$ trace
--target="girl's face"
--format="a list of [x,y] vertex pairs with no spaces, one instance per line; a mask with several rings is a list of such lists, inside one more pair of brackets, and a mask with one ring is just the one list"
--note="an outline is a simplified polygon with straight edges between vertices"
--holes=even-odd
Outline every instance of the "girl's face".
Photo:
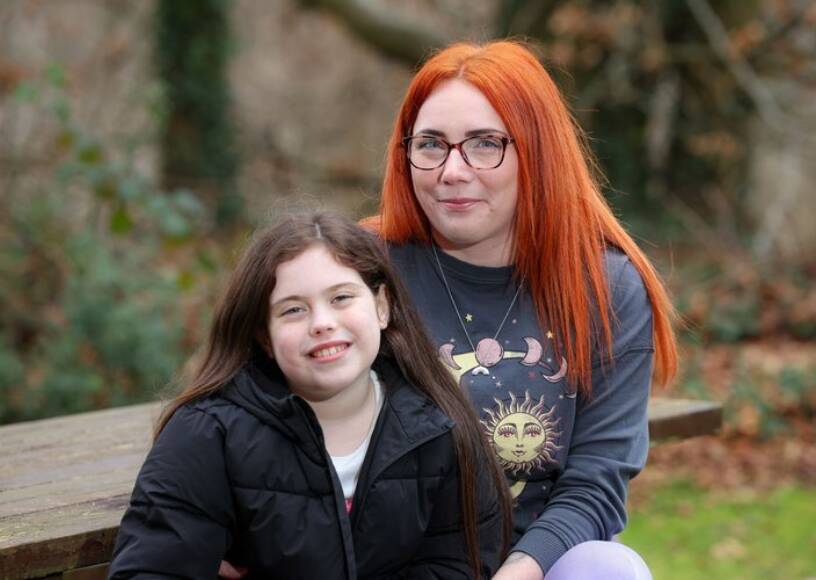
[[290,390],[311,402],[326,401],[346,389],[367,389],[370,367],[379,351],[381,332],[388,324],[389,309],[384,289],[380,288],[375,296],[356,271],[339,263],[323,245],[318,244],[308,248],[296,257],[279,265],[276,271],[276,285],[270,297],[270,314],[268,327],[273,356],[287,379]]
[[[505,265],[510,263],[513,225],[517,200],[518,155],[514,144],[508,144],[502,164],[493,169],[476,170],[467,165],[457,150],[451,150],[445,164],[434,170],[421,170],[411,166],[411,173],[415,194],[432,227],[436,241],[451,254],[482,265]],[[457,143],[471,136],[484,134],[509,136],[503,121],[484,95],[470,83],[459,79],[454,79],[443,83],[433,91],[420,108],[413,129],[413,135],[428,134],[441,137],[449,143]]]

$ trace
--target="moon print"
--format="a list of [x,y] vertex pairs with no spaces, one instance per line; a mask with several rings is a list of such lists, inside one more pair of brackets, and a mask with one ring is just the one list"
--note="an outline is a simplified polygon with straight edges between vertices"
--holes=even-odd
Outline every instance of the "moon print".
[[475,353],[478,362],[485,367],[490,367],[502,360],[503,353],[503,349],[499,342],[491,338],[484,338],[477,343]]
[[567,371],[567,361],[563,356],[561,359],[561,366],[559,370],[556,374],[552,375],[542,375],[544,379],[549,382],[554,383],[559,381],[566,375]]
[[448,343],[439,347],[439,353],[440,357],[445,364],[450,367],[456,370],[460,370],[461,368],[455,361],[453,358],[452,353],[455,345]]
[[543,350],[541,343],[534,338],[530,337],[524,337],[525,342],[527,343],[528,349],[526,354],[520,362],[526,366],[533,366],[538,363],[542,356]]

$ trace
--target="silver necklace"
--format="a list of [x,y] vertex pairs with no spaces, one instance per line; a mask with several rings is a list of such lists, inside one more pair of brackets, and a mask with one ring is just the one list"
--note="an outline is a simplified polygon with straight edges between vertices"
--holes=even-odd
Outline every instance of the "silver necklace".
[[455,300],[440,261],[435,243],[431,243],[431,247],[444,285],[458,320],[470,347],[479,365],[471,371],[471,375],[490,375],[489,367],[493,366],[501,360],[503,355],[503,348],[497,339],[518,298],[525,281],[524,277],[520,282],[512,299],[495,333],[492,338],[484,338],[474,345]]

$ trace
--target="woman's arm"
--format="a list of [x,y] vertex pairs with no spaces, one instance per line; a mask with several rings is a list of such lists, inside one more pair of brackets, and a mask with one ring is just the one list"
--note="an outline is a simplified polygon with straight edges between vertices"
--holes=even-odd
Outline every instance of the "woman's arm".
[[[537,580],[571,547],[588,540],[609,540],[623,529],[626,521],[625,503],[628,483],[644,466],[648,449],[648,431],[647,408],[653,361],[651,306],[639,275],[626,257],[620,254],[609,254],[608,261],[613,312],[613,360],[597,360],[592,371],[593,387],[591,397],[579,399],[571,443],[564,470],[556,483],[543,513],[528,529],[513,549],[513,553],[497,575],[496,579]],[[530,568],[532,558],[539,566],[538,572]],[[524,553],[528,559],[515,554]]]
[[229,546],[234,519],[230,488],[226,472],[223,449],[224,435],[223,428],[216,418],[200,410],[182,406],[168,423],[150,452],[139,474],[130,503],[121,524],[109,573],[110,579],[141,578],[214,578],[218,572],[220,560]]

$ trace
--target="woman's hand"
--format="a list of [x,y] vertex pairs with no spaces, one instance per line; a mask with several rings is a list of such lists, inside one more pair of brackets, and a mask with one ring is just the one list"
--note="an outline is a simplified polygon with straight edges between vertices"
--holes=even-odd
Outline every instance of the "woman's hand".
[[544,575],[538,563],[530,556],[521,552],[513,552],[506,560],[494,576],[492,580],[544,580]]
[[248,568],[240,567],[235,567],[227,561],[222,560],[219,568],[218,577],[231,580],[239,580],[249,572]]

